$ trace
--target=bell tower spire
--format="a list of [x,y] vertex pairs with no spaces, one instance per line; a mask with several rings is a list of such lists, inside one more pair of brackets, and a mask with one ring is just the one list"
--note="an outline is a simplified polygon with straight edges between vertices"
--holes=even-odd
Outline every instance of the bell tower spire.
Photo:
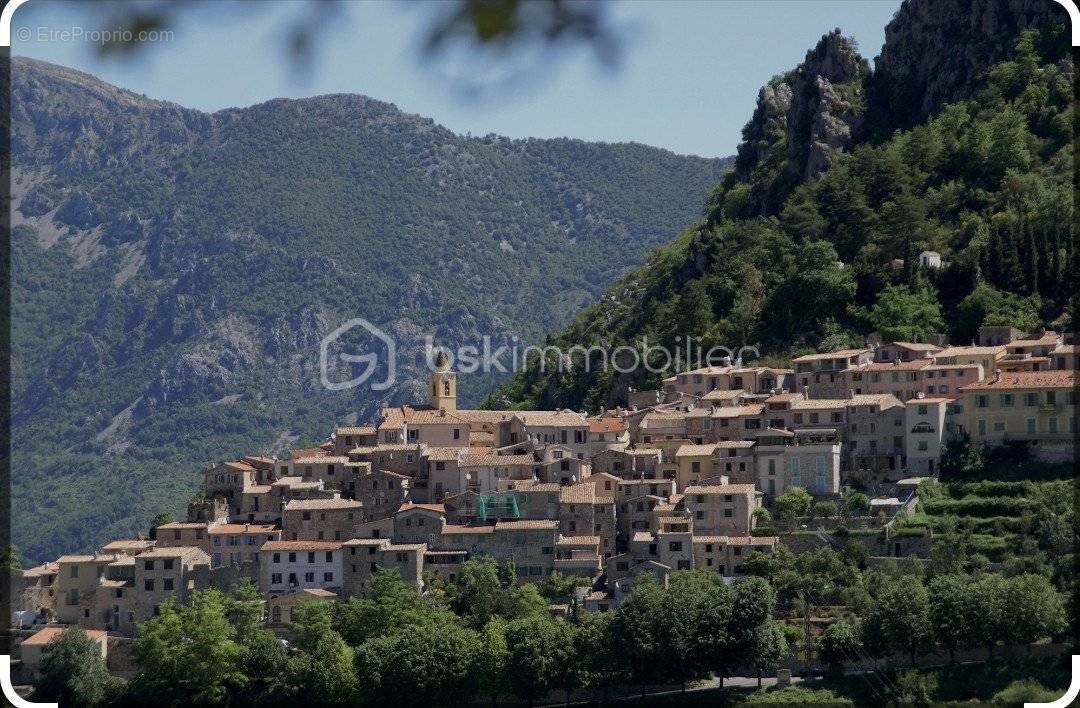
[[451,412],[456,411],[456,373],[451,370],[445,353],[441,348],[436,355],[434,370],[429,378],[429,404],[432,408]]

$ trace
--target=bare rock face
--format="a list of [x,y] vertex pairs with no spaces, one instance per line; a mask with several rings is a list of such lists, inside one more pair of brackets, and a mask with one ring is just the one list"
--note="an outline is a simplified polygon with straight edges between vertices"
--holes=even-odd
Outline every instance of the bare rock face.
[[929,2],[908,0],[885,29],[885,44],[875,62],[875,73],[868,87],[872,107],[871,121],[878,136],[889,135],[893,130],[907,128],[935,114],[946,104],[969,96],[987,67],[1005,59],[1013,48],[1019,33],[1028,28],[1058,25],[1067,30],[1069,22],[1065,9],[1053,0],[936,0]]
[[750,196],[752,207],[761,214],[775,209],[795,183],[815,176],[828,167],[835,155],[844,151],[861,126],[865,106],[864,85],[870,71],[867,61],[859,55],[853,42],[836,29],[824,36],[795,69],[772,80],[760,90],[754,114],[743,130],[743,142],[738,149],[735,174],[738,179],[750,180],[755,171],[776,169],[768,189]]

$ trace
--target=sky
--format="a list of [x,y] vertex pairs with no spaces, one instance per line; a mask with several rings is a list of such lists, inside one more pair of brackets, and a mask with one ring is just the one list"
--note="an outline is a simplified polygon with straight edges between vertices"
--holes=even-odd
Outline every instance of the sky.
[[774,75],[794,67],[823,34],[837,27],[856,39],[863,54],[872,60],[884,40],[884,29],[901,0],[612,0],[606,16],[621,39],[615,62],[603,62],[591,46],[576,44],[547,51],[523,51],[508,62],[485,53],[453,51],[431,58],[421,50],[428,28],[447,4],[348,0],[317,32],[313,59],[305,65],[289,53],[282,29],[310,19],[310,3],[294,0],[251,2],[192,0],[192,9],[171,26],[172,34],[129,56],[101,56],[91,31],[115,26],[108,18],[60,0],[32,0],[16,12],[12,30],[14,53],[76,68],[138,93],[207,111],[252,105],[277,97],[295,98],[332,93],[358,93],[396,104],[401,110],[429,117],[456,132],[477,135],[492,133],[514,137],[570,137],[611,142],[636,141],[682,153],[713,157],[733,154],[760,87]]

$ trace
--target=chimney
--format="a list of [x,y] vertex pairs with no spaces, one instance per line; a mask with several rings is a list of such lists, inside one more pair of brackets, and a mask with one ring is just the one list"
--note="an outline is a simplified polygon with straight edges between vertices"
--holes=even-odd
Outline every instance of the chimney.
[[995,369],[994,382],[1000,382],[1002,373],[1000,369],[998,368],[999,369]]

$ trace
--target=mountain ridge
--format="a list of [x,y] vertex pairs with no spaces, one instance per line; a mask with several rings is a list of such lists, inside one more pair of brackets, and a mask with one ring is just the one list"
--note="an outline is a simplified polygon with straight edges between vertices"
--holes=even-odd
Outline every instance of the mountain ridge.
[[[30,560],[91,547],[101,538],[136,533],[162,507],[181,513],[182,502],[195,487],[200,466],[227,455],[279,451],[339,422],[368,419],[381,404],[413,400],[424,385],[417,356],[402,362],[400,382],[388,392],[333,393],[322,389],[317,368],[319,340],[350,317],[363,316],[396,337],[403,352],[421,352],[427,334],[450,346],[491,336],[498,342],[535,339],[562,323],[700,207],[729,162],[684,156],[638,144],[597,144],[574,140],[459,136],[427,118],[403,113],[390,103],[346,94],[279,100],[207,114],[119,89],[81,72],[16,57],[12,69],[13,183],[13,436],[16,502],[15,539]],[[498,381],[479,377],[463,386],[462,398],[477,400]]]

